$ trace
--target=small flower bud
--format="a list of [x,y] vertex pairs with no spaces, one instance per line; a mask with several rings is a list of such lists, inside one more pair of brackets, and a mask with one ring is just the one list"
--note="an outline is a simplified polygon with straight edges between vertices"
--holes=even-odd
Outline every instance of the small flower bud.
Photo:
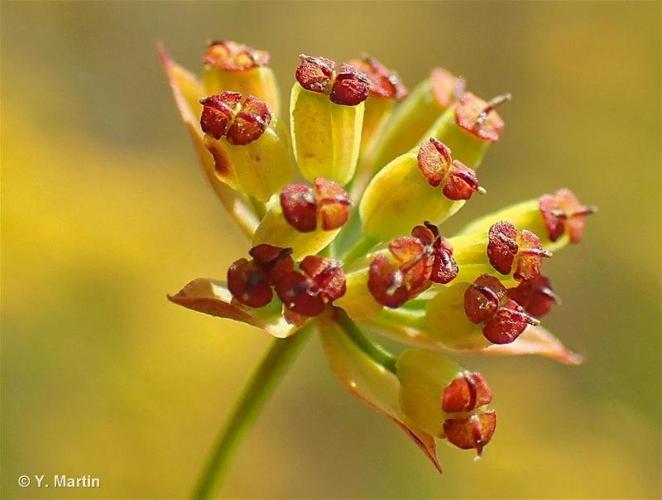
[[389,254],[380,254],[373,258],[369,270],[368,288],[375,299],[381,304],[391,308],[397,308],[429,287],[431,281],[442,283],[448,283],[457,275],[458,269],[453,257],[453,251],[447,239],[440,235],[437,227],[427,221],[424,226],[416,226],[412,231],[412,237],[401,237],[389,242]]
[[300,232],[312,232],[319,226],[326,231],[338,229],[346,223],[349,217],[349,208],[351,203],[345,190],[340,185],[325,179],[319,178],[314,181],[313,187],[303,184],[292,184],[286,187],[281,194],[280,199],[283,214],[288,223]]
[[560,189],[553,195],[544,195],[540,197],[539,202],[540,211],[551,241],[557,241],[564,233],[568,234],[571,243],[579,243],[583,237],[585,220],[586,216],[594,213],[598,210],[592,206],[581,205],[573,192],[567,189]]
[[318,177],[324,177],[343,185],[347,184],[354,176],[359,153],[364,110],[363,101],[368,97],[369,81],[364,74],[348,65],[342,64],[337,73],[335,63],[329,59],[302,55],[296,74],[297,81],[292,88],[290,106],[292,144],[299,168],[306,179],[312,181]]
[[466,166],[457,160],[452,159],[450,149],[438,140],[431,138],[430,140],[422,144],[419,150],[417,158],[419,168],[430,185],[434,187],[442,185],[444,195],[451,200],[467,200],[477,191],[482,194],[486,191],[479,185],[475,171]]
[[245,95],[253,95],[266,103],[274,114],[279,114],[279,101],[278,90],[272,70],[267,66],[270,58],[268,52],[251,48],[243,44],[226,40],[212,41],[206,51],[204,58],[205,71],[202,78],[209,94],[216,94],[223,91],[235,91]]
[[365,56],[360,59],[352,59],[349,64],[367,76],[370,82],[369,95],[365,105],[365,109],[362,132],[361,147],[362,154],[372,148],[382,132],[394,108],[395,103],[405,98],[407,94],[407,90],[401,82],[397,74],[387,68],[372,56]]
[[581,240],[584,230],[585,220],[587,216],[597,211],[596,207],[588,205],[582,205],[571,190],[561,189],[554,194],[545,194],[536,199],[529,200],[488,215],[473,222],[463,229],[461,234],[472,234],[485,231],[494,223],[501,220],[508,220],[520,228],[529,230],[540,237],[544,249],[554,250],[562,247],[569,242],[577,243]]
[[438,118],[462,95],[465,81],[442,68],[435,68],[428,77],[418,85],[395,111],[391,120],[387,123],[381,136],[370,153],[369,164],[367,170],[369,174],[378,171],[395,158],[409,151],[422,141],[430,137],[424,135]]
[[462,449],[476,449],[479,455],[486,444],[490,441],[496,427],[496,415],[494,411],[485,411],[484,407],[492,401],[492,393],[481,374],[463,370],[442,353],[425,350],[406,350],[399,357],[396,364],[398,378],[400,382],[399,402],[404,413],[414,424],[433,436],[447,438],[449,442]]
[[[478,184],[474,173],[458,161],[453,161],[450,148],[433,138],[426,141],[416,150],[406,153],[395,159],[377,173],[368,186],[361,200],[359,208],[364,233],[370,238],[383,241],[406,231],[420,220],[420,214],[424,213],[433,223],[438,224],[455,213],[475,191],[485,192]],[[442,190],[434,189],[442,185]]]
[[225,91],[201,100],[203,107],[200,120],[201,129],[207,134],[204,139],[204,143],[214,160],[214,173],[217,178],[231,187],[262,201],[266,201],[273,193],[281,188],[294,173],[287,138],[279,136],[277,123],[272,123],[272,117],[268,107],[264,102],[253,96],[248,96],[244,100],[239,92]]
[[445,144],[453,150],[454,156],[464,164],[475,169],[480,165],[489,144],[498,142],[505,124],[494,108],[511,98],[509,94],[498,96],[487,103],[470,92],[466,92],[456,104],[445,112],[430,128],[425,134],[424,141],[429,137],[434,137]]
[[540,269],[543,257],[550,257],[551,253],[543,249],[540,239],[534,234],[526,230],[518,231],[514,225],[506,221],[501,221],[494,224],[489,230],[488,237],[487,254],[490,262],[495,269],[502,274],[508,275],[515,266],[513,277],[519,281],[535,278],[540,274]]
[[270,56],[268,52],[254,49],[245,45],[236,42],[224,40],[218,40],[210,43],[205,54],[204,64],[225,71],[245,71],[268,64]]

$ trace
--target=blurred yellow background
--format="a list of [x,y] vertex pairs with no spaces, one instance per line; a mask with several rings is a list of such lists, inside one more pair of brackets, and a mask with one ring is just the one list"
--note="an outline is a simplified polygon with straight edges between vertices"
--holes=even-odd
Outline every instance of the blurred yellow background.
[[[439,476],[403,433],[346,394],[328,369],[316,339],[309,343],[240,450],[223,494],[231,498],[660,498],[660,2],[372,3],[2,2],[2,453],[0,497],[7,498],[178,498],[188,495],[217,430],[269,340],[260,331],[198,314],[167,303],[165,297],[194,277],[223,277],[227,266],[246,250],[201,175],[154,51],[161,39],[179,62],[198,72],[207,39],[224,37],[269,50],[284,93],[288,91],[299,53],[322,54],[341,60],[367,50],[398,70],[410,88],[436,64],[468,77],[470,87],[486,97],[509,90],[515,98],[500,111],[508,124],[502,142],[490,151],[480,175],[490,194],[475,201],[446,226],[448,232],[481,213],[564,186],[572,187],[583,201],[599,205],[600,213],[589,221],[585,242],[557,255],[548,266],[563,302],[545,323],[571,347],[587,356],[585,365],[571,369],[543,359],[465,359],[466,365],[483,371],[494,391],[500,426],[482,461],[474,463],[472,454],[442,445],[439,453],[446,472]],[[19,474],[97,475],[103,484],[99,490],[19,489],[15,482]]]

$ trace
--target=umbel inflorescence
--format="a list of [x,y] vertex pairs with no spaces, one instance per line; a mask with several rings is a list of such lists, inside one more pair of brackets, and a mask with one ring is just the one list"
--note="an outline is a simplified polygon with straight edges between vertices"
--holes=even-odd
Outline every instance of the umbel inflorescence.
[[[596,209],[581,204],[570,190],[559,189],[473,221],[452,238],[439,227],[477,193],[485,194],[476,173],[489,147],[498,142],[505,124],[495,108],[510,98],[509,94],[486,100],[466,90],[465,80],[437,67],[410,94],[395,73],[370,56],[339,64],[328,58],[301,55],[293,75],[288,114],[284,117],[268,53],[232,41],[214,41],[207,47],[201,80],[174,63],[162,48],[161,57],[179,110],[192,138],[205,173],[218,197],[249,241],[250,250],[229,267],[225,280],[196,279],[170,298],[173,302],[201,312],[248,323],[282,339],[308,326],[317,329],[332,369],[350,392],[399,424],[437,466],[435,439],[444,439],[460,448],[481,451],[496,431],[496,412],[488,408],[493,395],[482,375],[460,367],[447,356],[455,352],[488,355],[540,354],[571,365],[581,361],[539,324],[558,300],[550,281],[540,270],[553,252],[582,239],[586,217]],[[398,353],[390,353],[374,342],[372,334],[383,334],[410,347]]]

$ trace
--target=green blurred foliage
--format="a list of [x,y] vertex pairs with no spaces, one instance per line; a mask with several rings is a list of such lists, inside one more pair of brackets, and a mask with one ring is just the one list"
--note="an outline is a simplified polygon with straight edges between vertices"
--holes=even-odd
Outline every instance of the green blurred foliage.
[[[224,37],[269,50],[285,94],[300,52],[345,59],[365,50],[397,69],[410,87],[434,65],[443,65],[467,77],[471,88],[486,96],[509,90],[515,99],[502,110],[508,125],[502,142],[490,152],[480,176],[490,195],[471,202],[447,227],[448,232],[477,214],[566,185],[585,201],[599,205],[601,212],[590,220],[585,242],[559,254],[548,264],[563,302],[546,323],[571,347],[588,356],[585,365],[571,369],[538,359],[465,359],[465,363],[484,372],[494,390],[500,426],[482,461],[474,463],[470,454],[443,445],[439,452],[446,474],[439,476],[399,430],[348,396],[329,372],[316,340],[307,347],[239,453],[224,494],[236,498],[660,498],[660,2],[389,2],[264,2],[210,3],[168,2],[2,2],[2,437],[1,494],[3,498],[170,498],[187,496],[221,421],[268,342],[262,332],[193,313],[167,303],[165,296],[196,276],[222,277],[228,264],[246,250],[202,178],[155,55],[155,42],[161,39],[181,63],[198,71],[206,39]],[[15,485],[18,474],[92,474],[102,478],[100,490],[21,490]]]

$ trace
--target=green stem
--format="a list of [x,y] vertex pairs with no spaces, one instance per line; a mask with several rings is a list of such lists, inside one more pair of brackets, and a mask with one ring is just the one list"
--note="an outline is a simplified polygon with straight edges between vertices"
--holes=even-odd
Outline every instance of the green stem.
[[396,358],[389,352],[380,346],[372,342],[349,317],[343,310],[338,309],[336,312],[336,320],[343,329],[352,340],[362,351],[376,362],[380,364],[393,373],[396,373]]
[[214,498],[218,495],[224,479],[238,445],[256,420],[265,402],[278,383],[304,343],[308,339],[313,329],[310,325],[292,336],[285,339],[275,339],[261,363],[246,386],[231,415],[219,435],[193,493],[193,498],[198,499]]
[[358,240],[356,244],[348,250],[343,259],[345,266],[348,266],[356,260],[366,255],[371,248],[375,246],[376,241],[368,237],[365,236]]

